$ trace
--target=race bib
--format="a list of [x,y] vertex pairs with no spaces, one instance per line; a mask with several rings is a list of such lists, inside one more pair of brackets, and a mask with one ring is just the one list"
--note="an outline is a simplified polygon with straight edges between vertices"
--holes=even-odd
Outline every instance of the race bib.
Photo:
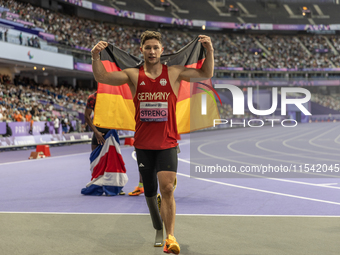
[[167,121],[168,119],[168,103],[166,102],[140,102],[140,120],[146,122],[158,122]]

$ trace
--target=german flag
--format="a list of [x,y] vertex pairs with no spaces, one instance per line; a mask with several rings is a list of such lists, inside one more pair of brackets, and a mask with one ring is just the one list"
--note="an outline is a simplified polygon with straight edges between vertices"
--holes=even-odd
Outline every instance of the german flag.
[[[178,96],[176,109],[177,125],[179,134],[185,133],[213,126],[213,119],[220,119],[214,93],[219,96],[213,88],[210,80],[198,82],[190,82],[182,81]],[[93,122],[95,126],[109,129],[130,130],[135,131],[135,119],[134,121],[135,110],[131,93],[128,84],[120,86],[114,86],[98,83],[97,97],[94,114],[94,118]],[[205,59],[205,52],[203,47],[197,38],[184,47],[176,53],[161,56],[161,63],[169,66],[174,65],[181,65],[190,68],[200,69]],[[101,54],[101,60],[107,72],[119,71],[133,67],[139,68],[143,64],[143,60],[129,54],[110,44]],[[203,107],[205,110],[205,115],[203,112]]]

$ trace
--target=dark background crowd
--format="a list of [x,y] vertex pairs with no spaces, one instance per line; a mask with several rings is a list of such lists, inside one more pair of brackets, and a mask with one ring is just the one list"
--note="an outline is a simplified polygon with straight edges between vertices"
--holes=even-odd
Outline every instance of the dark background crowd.
[[79,89],[80,88],[74,88],[70,85],[65,84],[58,86],[51,86],[37,83],[32,79],[25,77],[16,76],[13,82],[7,75],[0,75],[0,122],[31,122],[32,120],[36,122],[45,121],[55,122],[57,117],[60,124],[68,126],[67,132],[76,131],[81,132],[86,130],[85,122],[75,128],[69,126],[72,120],[80,121],[79,117],[79,113],[84,113],[88,96],[95,91]]
[[[306,68],[331,68],[340,67],[340,36],[336,35],[258,35],[230,33],[224,33],[203,31],[211,36],[214,44],[216,66],[225,67],[242,67],[246,69],[254,69],[260,70],[266,68],[293,68],[297,69]],[[10,12],[18,14],[22,20],[30,22],[35,26],[45,29],[46,33],[54,34],[56,42],[72,47],[76,47],[89,50],[100,40],[104,40],[109,42],[129,53],[136,56],[140,56],[139,47],[141,33],[147,28],[140,28],[124,26],[71,16],[66,14],[44,9],[40,7],[35,7],[28,3],[24,3],[12,0],[0,0],[0,6],[8,8]],[[169,30],[162,30],[165,49],[165,54],[176,52],[200,33]],[[29,38],[35,46],[39,45],[38,38]]]

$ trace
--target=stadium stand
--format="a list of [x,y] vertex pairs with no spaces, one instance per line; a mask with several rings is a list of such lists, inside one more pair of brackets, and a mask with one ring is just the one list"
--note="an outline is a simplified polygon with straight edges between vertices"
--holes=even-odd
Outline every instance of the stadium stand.
[[[287,79],[316,79],[337,80],[338,72],[329,73],[321,70],[319,74],[299,72],[306,68],[340,68],[340,37],[336,34],[313,34],[273,31],[238,31],[217,29],[213,31],[208,29],[188,27],[142,22],[137,27],[136,22],[122,18],[112,19],[106,14],[97,17],[98,12],[88,10],[60,1],[52,2],[53,8],[47,8],[45,3],[37,6],[39,1],[30,1],[0,0],[1,18],[23,24],[28,28],[40,29],[54,38],[48,39],[10,28],[2,27],[0,33],[0,41],[66,54],[71,54],[77,63],[91,64],[90,49],[100,40],[105,40],[133,55],[140,57],[139,46],[141,33],[146,29],[156,29],[162,32],[164,36],[165,54],[176,52],[198,35],[204,33],[212,37],[215,50],[215,65],[222,70],[216,73],[218,77],[230,79],[268,78],[282,80]],[[92,1],[95,3],[119,9],[125,9],[132,12],[142,12],[146,14],[188,19],[202,19],[227,22],[254,22],[290,24],[305,24],[309,20],[301,16],[301,7],[305,6],[312,11],[311,20],[329,22],[336,16],[333,3],[326,1],[322,3],[292,3],[288,1],[273,2],[267,1],[245,1],[241,4],[233,1],[213,1],[199,0],[194,5],[189,1],[174,0],[170,1],[140,1],[126,0],[124,1]],[[92,78],[91,85],[81,89],[76,84],[40,83],[31,76],[25,77],[25,72],[21,75],[5,74],[1,76],[1,86],[0,98],[1,110],[0,121],[27,121],[26,114],[36,107],[38,111],[30,117],[36,121],[52,121],[53,116],[66,116],[71,120],[80,120],[79,113],[83,113],[87,96],[96,90]],[[340,109],[338,88],[332,89],[326,87],[326,95],[320,94],[317,89],[312,90],[312,105],[311,110],[318,114],[336,114]],[[225,101],[219,108],[222,118],[231,118],[232,102],[225,95]],[[298,72],[276,73],[268,70],[293,69]],[[229,9],[232,4],[239,10],[239,15],[231,15]],[[78,125],[76,129],[79,133],[85,130],[84,125]],[[246,118],[255,117],[248,112]],[[84,18],[90,14],[94,19]],[[231,71],[227,68],[237,68]],[[261,86],[261,90],[268,89]],[[77,75],[75,70],[72,75]]]
[[[240,67],[259,70],[272,67],[277,68],[326,68],[339,67],[340,65],[337,48],[338,36],[311,35],[307,36],[277,35],[273,34],[267,35],[260,35],[224,33],[217,33],[211,34],[211,31],[206,31],[207,34],[211,35],[216,43],[216,65],[226,67]],[[112,23],[105,23],[72,16],[48,10],[38,7],[33,7],[31,4],[18,2],[12,0],[6,1],[1,0],[0,4],[20,16],[22,20],[33,23],[37,27],[42,28],[49,33],[55,36],[54,43],[50,44],[55,46],[64,45],[85,51],[89,51],[95,43],[101,40],[107,40],[123,50],[135,56],[139,56],[139,40],[140,34],[147,28],[140,28],[128,26],[118,26]],[[171,31],[162,29],[166,43],[165,54],[176,52],[190,41],[193,37],[198,35],[201,32],[193,32]],[[86,62],[91,63],[88,54],[84,53],[86,57],[82,57]],[[334,48],[331,47],[329,42],[333,43]],[[269,51],[262,51],[263,47]],[[38,40],[36,37],[30,40]]]

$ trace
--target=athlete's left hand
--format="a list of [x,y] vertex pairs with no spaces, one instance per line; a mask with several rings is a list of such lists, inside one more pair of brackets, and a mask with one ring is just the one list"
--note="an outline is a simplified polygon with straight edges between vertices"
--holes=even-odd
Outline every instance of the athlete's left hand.
[[102,133],[98,131],[96,132],[94,132],[94,134],[96,137],[98,144],[103,145],[105,142],[104,133]]
[[213,47],[212,45],[211,38],[209,36],[203,35],[199,35],[199,39],[200,38],[198,41],[202,43],[203,47],[207,49],[207,51],[213,51]]

